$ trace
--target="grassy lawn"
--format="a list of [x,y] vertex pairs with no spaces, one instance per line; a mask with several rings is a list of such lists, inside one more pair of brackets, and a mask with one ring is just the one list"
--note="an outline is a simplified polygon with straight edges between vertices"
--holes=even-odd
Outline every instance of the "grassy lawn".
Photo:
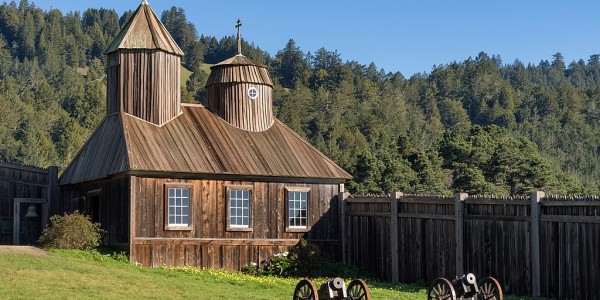
[[[0,298],[7,299],[291,299],[298,278],[258,277],[222,271],[181,268],[174,269],[164,268],[143,268],[96,253],[80,251],[53,250],[46,256],[28,254],[0,252]],[[426,299],[426,287],[410,285],[395,285],[367,280],[373,299]],[[312,280],[318,288],[326,279]],[[515,297],[505,297],[505,299],[522,299]]]
[[[54,250],[47,256],[40,256],[18,253],[0,253],[0,297],[11,299],[141,299],[291,299],[298,278],[257,277],[236,273],[188,268],[174,269],[156,269],[144,268],[117,261],[100,255],[79,251],[62,251]],[[373,299],[425,299],[425,288],[416,286],[396,285],[368,282],[370,286]],[[326,280],[313,280],[317,286]]]

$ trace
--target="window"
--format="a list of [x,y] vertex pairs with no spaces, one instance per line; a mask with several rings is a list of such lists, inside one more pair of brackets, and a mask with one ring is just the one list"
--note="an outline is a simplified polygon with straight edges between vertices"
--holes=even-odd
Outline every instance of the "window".
[[192,195],[191,184],[176,183],[178,184],[168,183],[166,186],[166,211],[165,216],[166,230],[192,230]]
[[251,231],[251,204],[252,186],[231,186],[227,186],[227,191],[228,219],[227,230],[232,231]]
[[305,232],[309,230],[308,221],[309,223],[308,213],[309,193],[310,189],[306,187],[286,187],[287,212],[287,216],[286,231],[291,232]]
[[258,90],[254,87],[250,87],[247,92],[248,96],[252,99],[256,99],[258,96]]

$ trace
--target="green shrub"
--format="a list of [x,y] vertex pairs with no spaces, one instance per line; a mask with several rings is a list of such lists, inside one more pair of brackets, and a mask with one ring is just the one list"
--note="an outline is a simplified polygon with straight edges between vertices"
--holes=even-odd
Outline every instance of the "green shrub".
[[302,238],[299,243],[290,249],[289,254],[291,262],[291,273],[296,276],[302,276],[319,277],[323,275],[321,271],[325,264],[330,263],[322,257],[320,248],[316,244],[310,243]]
[[283,277],[287,277],[291,276],[298,277],[307,277],[311,278],[326,277],[361,278],[373,276],[368,274],[356,267],[337,262],[325,256],[318,246],[303,239],[301,239],[299,243],[293,247],[287,252],[273,255],[270,259],[262,263],[262,267],[256,263],[252,263],[242,269],[242,273],[259,276],[260,275],[266,276],[273,275]]
[[291,267],[292,263],[291,259],[289,257],[289,252],[276,254],[267,261],[264,266],[264,272],[263,270],[264,275],[273,275],[283,277],[289,276],[292,269]]
[[89,217],[76,211],[71,214],[55,215],[50,218],[51,224],[45,228],[38,242],[45,248],[72,249],[88,250],[99,246],[101,237],[104,232],[100,227],[100,223],[93,223]]
[[257,276],[263,275],[262,271],[256,262],[251,262],[250,264],[243,268],[241,269],[242,273],[250,275]]

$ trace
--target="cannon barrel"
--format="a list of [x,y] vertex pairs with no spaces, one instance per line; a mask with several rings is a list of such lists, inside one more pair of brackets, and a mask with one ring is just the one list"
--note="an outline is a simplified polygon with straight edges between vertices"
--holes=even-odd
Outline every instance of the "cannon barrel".
[[452,283],[456,290],[457,296],[463,296],[466,298],[470,298],[479,293],[479,287],[478,287],[475,275],[471,273],[467,273],[469,274],[464,274],[460,277],[457,276]]
[[476,278],[474,274],[472,273],[468,273],[466,276],[466,282],[471,285],[477,284],[476,283]]
[[333,289],[339,290],[343,288],[344,288],[345,285],[343,279],[339,278],[335,278],[331,280],[330,279],[329,284],[330,288]]
[[319,296],[319,299],[343,299],[347,297],[347,295],[344,281],[340,278],[335,278],[322,284],[318,292]]

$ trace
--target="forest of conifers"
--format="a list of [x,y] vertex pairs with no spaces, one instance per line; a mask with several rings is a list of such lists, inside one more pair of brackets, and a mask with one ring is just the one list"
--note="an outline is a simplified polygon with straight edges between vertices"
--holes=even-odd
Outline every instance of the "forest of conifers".
[[[243,41],[243,51],[246,56],[269,67],[275,86],[273,98],[276,116],[354,176],[347,186],[352,193],[383,193],[396,190],[408,193],[447,194],[455,193],[513,195],[539,190],[555,194],[585,194],[600,193],[600,55],[566,63],[559,52],[536,64],[525,65],[519,61],[503,62],[499,56],[480,53],[468,58],[433,67],[430,73],[406,76],[354,61],[342,61],[338,52],[325,49],[302,51],[291,38],[277,53],[271,54],[248,42]],[[109,9],[89,9],[84,12],[45,11],[23,0],[19,4],[5,3],[0,6],[0,161],[42,167],[55,165],[64,169],[105,115],[105,51],[132,12],[128,11],[121,16]],[[213,64],[235,55],[237,42],[233,36],[219,38],[201,35],[187,19],[183,9],[175,7],[158,15],[186,54],[182,61],[185,68],[193,72],[182,90],[182,101],[203,103],[207,64]]]

